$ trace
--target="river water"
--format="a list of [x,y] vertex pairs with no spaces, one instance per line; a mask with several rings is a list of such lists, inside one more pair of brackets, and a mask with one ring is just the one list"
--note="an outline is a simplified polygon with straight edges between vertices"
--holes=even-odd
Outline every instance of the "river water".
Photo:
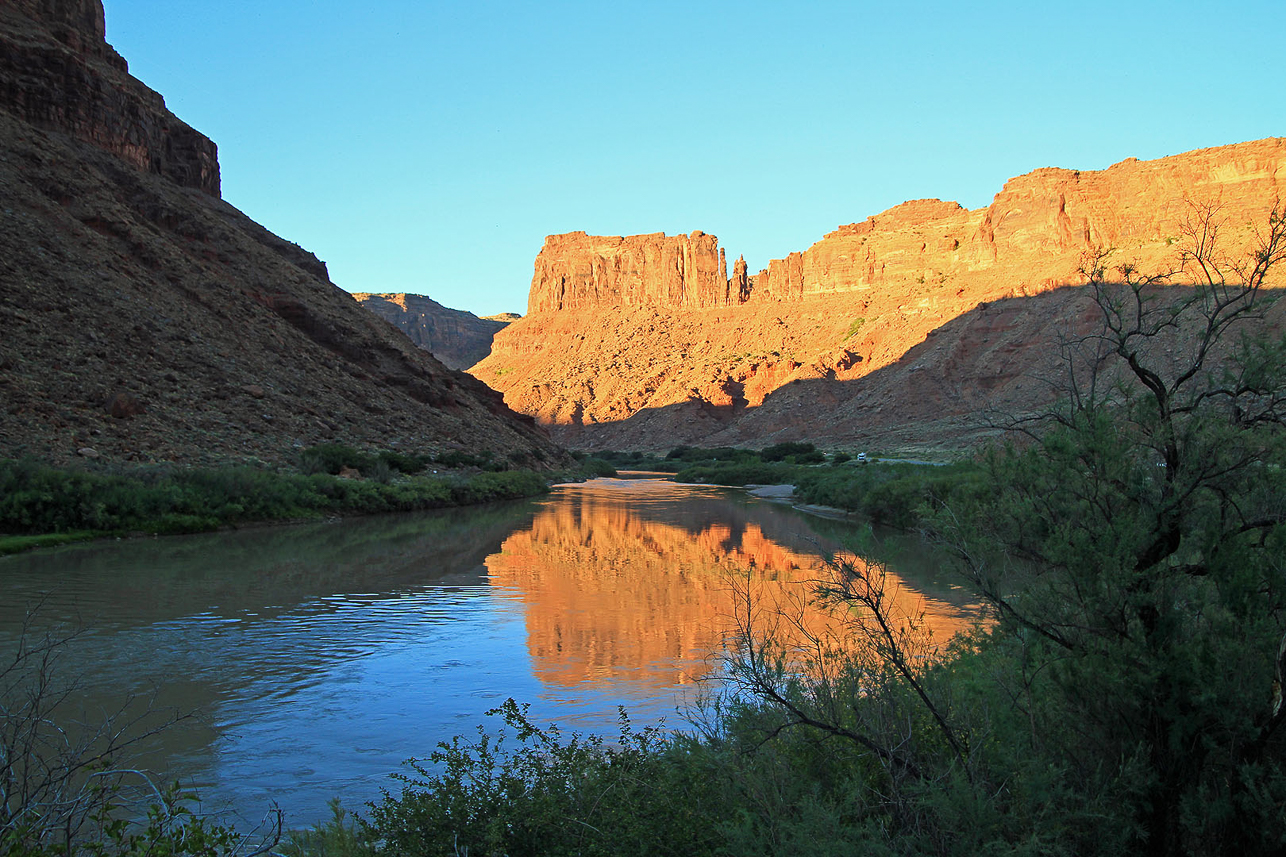
[[[58,673],[80,684],[72,703],[90,719],[116,709],[127,695],[196,716],[169,728],[144,749],[142,762],[196,788],[206,808],[251,823],[275,803],[294,827],[321,821],[333,796],[356,809],[397,785],[388,778],[410,757],[427,757],[437,742],[493,722],[484,713],[510,697],[530,704],[533,717],[574,729],[614,732],[618,706],[625,706],[634,724],[684,725],[682,710],[695,701],[733,626],[735,580],[750,580],[770,593],[805,592],[824,556],[842,548],[855,526],[818,518],[729,489],[680,485],[657,479],[600,479],[556,488],[548,497],[485,507],[181,537],[102,542],[0,559],[0,655],[15,648],[26,613],[38,604],[33,624],[79,632],[64,650]],[[965,594],[942,580],[931,558],[911,549],[898,555],[899,597],[944,638],[968,623],[975,611]]]

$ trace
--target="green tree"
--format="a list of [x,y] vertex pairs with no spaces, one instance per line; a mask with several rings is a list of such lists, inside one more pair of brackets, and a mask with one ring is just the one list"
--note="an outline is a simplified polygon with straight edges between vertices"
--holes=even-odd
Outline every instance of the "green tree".
[[[1144,276],[1122,264],[1109,279],[1103,252],[1084,266],[1103,327],[1071,348],[1073,381],[1064,407],[1022,427],[1031,441],[990,455],[991,497],[973,508],[939,516],[941,530],[955,546],[967,577],[993,608],[999,624],[994,638],[1017,667],[1000,681],[1030,727],[1030,744],[1086,792],[1107,796],[1129,828],[1128,847],[1151,854],[1275,853],[1286,847],[1284,755],[1280,688],[1286,648],[1286,486],[1281,465],[1286,464],[1286,341],[1251,337],[1273,298],[1265,289],[1268,272],[1286,257],[1286,216],[1274,209],[1266,233],[1245,262],[1231,262],[1220,253],[1218,209],[1194,208],[1179,272]],[[1193,285],[1169,285],[1180,274],[1195,280]]]
[[1286,217],[1275,209],[1259,244],[1240,262],[1220,255],[1218,209],[1198,206],[1189,222],[1177,270],[1144,276],[1127,263],[1108,273],[1105,251],[1086,260],[1087,290],[1103,319],[1099,330],[1068,345],[1069,382],[1065,402],[1048,413],[1014,422],[1015,440],[984,455],[982,479],[921,514],[990,611],[990,625],[942,650],[918,632],[916,616],[897,616],[882,565],[853,559],[834,563],[818,591],[840,614],[850,646],[807,632],[797,612],[766,609],[747,596],[742,607],[742,650],[729,669],[740,697],[760,704],[733,717],[738,724],[759,723],[760,742],[791,742],[812,734],[865,760],[815,786],[833,795],[843,778],[843,804],[856,820],[844,836],[889,853],[1268,854],[1286,850],[1286,709],[1281,700],[1286,633],[1286,340],[1266,338],[1261,322],[1272,303],[1267,274],[1286,257]]

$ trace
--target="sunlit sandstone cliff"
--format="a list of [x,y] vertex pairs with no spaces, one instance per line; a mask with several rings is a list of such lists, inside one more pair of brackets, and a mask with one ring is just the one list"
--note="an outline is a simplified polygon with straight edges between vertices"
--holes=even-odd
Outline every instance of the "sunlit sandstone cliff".
[[308,251],[267,231],[221,199],[216,145],[169,112],[162,97],[128,74],[126,62],[106,43],[102,0],[2,0],[0,13],[0,457],[31,455],[49,459],[164,460],[192,463],[233,459],[293,460],[299,447],[332,440],[428,452],[457,449],[521,452],[554,464],[563,455],[540,429],[505,407],[499,396],[468,375],[451,371],[370,314],[330,280],[325,264]]
[[1272,138],[1147,161],[1127,160],[1099,172],[1046,168],[1011,179],[988,207],[971,211],[941,200],[915,200],[834,231],[808,249],[773,262],[752,277],[738,260],[727,273],[726,255],[710,235],[603,238],[577,233],[549,237],[536,261],[527,317],[498,334],[491,355],[471,371],[505,395],[507,404],[553,427],[558,439],[579,446],[665,449],[680,443],[757,444],[799,436],[836,444],[863,442],[921,443],[934,436],[960,437],[977,429],[972,416],[985,407],[1019,411],[1045,403],[1062,368],[1058,343],[1092,326],[1094,312],[1081,290],[1057,288],[1084,282],[1078,270],[1086,250],[1112,248],[1111,263],[1132,262],[1147,271],[1173,268],[1196,204],[1217,204],[1225,250],[1243,252],[1286,185],[1286,139]]

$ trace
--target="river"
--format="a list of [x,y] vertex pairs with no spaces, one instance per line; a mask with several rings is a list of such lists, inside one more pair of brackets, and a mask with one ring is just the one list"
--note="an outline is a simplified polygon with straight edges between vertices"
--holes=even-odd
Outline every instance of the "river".
[[[333,796],[354,809],[377,797],[406,758],[428,756],[437,742],[492,722],[483,713],[511,697],[530,704],[533,717],[569,728],[610,732],[623,705],[634,723],[683,726],[682,708],[694,702],[733,625],[733,580],[750,579],[770,593],[804,592],[826,554],[842,548],[854,525],[816,518],[732,489],[680,485],[657,479],[600,479],[556,488],[545,498],[484,507],[178,537],[98,542],[0,559],[0,653],[14,650],[27,611],[37,606],[34,624],[79,632],[65,648],[58,673],[80,683],[72,704],[92,721],[130,696],[197,716],[171,727],[145,747],[142,762],[179,778],[201,794],[204,808],[250,823],[275,803],[294,827],[322,820]],[[941,579],[932,560],[912,548],[898,556],[899,598],[924,612],[941,639],[968,623],[975,611],[963,592]]]

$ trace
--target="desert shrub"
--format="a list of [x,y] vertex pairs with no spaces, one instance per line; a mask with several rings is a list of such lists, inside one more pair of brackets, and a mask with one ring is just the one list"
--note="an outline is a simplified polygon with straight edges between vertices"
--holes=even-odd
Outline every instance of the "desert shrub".
[[369,467],[374,478],[366,480],[341,479],[318,471],[309,475],[245,467],[172,469],[163,474],[150,471],[137,478],[122,472],[103,473],[55,468],[32,461],[0,460],[0,533],[27,536],[39,534],[150,532],[163,534],[197,532],[248,521],[285,520],[339,512],[369,513],[426,509],[535,495],[548,489],[543,476],[529,471],[489,472],[455,480],[420,475],[393,481],[394,469],[381,459],[372,458]]
[[472,467],[497,471],[505,469],[504,464],[495,460],[494,453],[488,450],[479,454],[467,453],[456,449],[437,456],[435,460],[439,465],[449,468],[463,468]]
[[374,463],[374,457],[345,444],[329,443],[306,448],[299,453],[298,462],[300,469],[305,473],[325,472],[336,476],[345,466],[363,471]]
[[742,463],[712,464],[696,465],[682,469],[676,474],[675,479],[680,482],[726,485],[769,484],[784,484],[796,482],[798,470],[795,466],[784,463],[766,463],[755,461]]
[[403,453],[385,449],[377,454],[377,463],[382,462],[392,470],[408,475],[422,472],[433,459],[429,456]]
[[490,714],[502,716],[505,726],[493,736],[480,728],[478,740],[469,743],[458,738],[440,744],[426,762],[412,761],[400,795],[385,793],[366,823],[369,836],[381,843],[380,853],[412,856],[441,854],[574,855],[720,854],[717,821],[722,810],[681,747],[654,728],[634,731],[622,712],[618,739],[609,745],[602,737],[575,733],[565,737],[555,727],[541,728],[528,719],[527,710],[510,700]]
[[803,460],[810,457],[818,452],[812,443],[802,442],[782,442],[767,447],[759,452],[759,458],[765,462],[774,462],[783,461],[792,456],[797,463],[815,463]]
[[579,469],[581,473],[588,477],[613,477],[617,475],[617,470],[612,463],[600,458],[594,457],[585,459],[580,462]]
[[548,489],[543,476],[531,471],[482,472],[467,480],[450,483],[449,488],[452,505],[463,505],[519,498],[542,493]]

